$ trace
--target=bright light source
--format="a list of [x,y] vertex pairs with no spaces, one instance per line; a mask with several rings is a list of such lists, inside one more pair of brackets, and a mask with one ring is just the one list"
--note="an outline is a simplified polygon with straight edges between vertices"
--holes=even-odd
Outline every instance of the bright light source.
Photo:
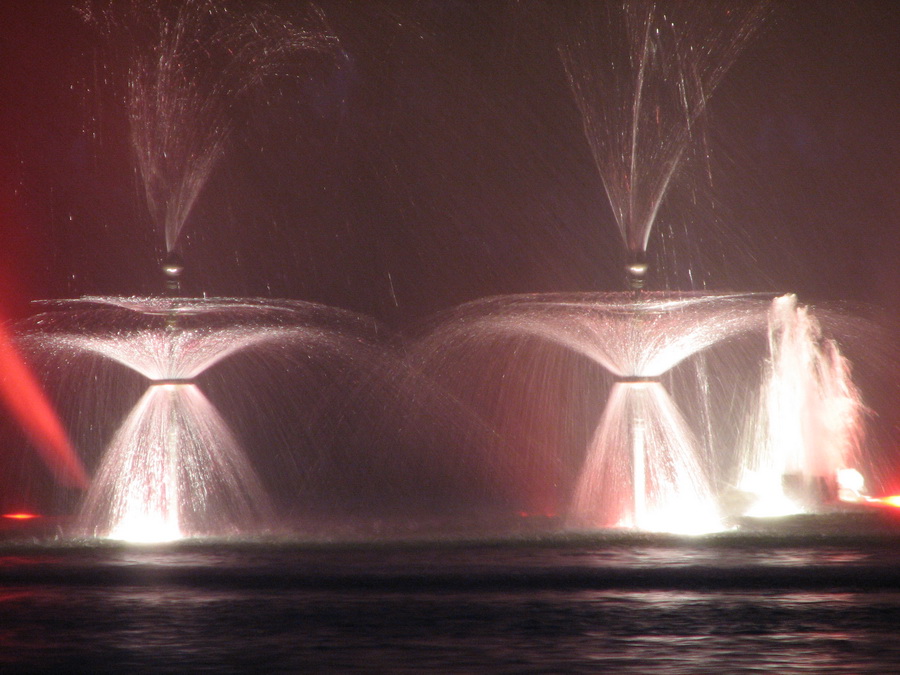
[[133,543],[163,543],[178,540],[184,537],[176,520],[170,520],[145,514],[145,515],[126,517],[109,533],[108,538]]
[[837,471],[837,480],[839,487],[854,491],[860,493],[864,491],[865,487],[865,480],[861,473],[855,469],[841,469]]
[[806,510],[781,492],[773,492],[769,494],[757,495],[756,499],[744,515],[753,518],[774,518],[804,513]]
[[675,534],[680,535],[703,535],[723,531],[725,527],[716,512],[708,510],[702,510],[694,507],[680,507],[675,504],[669,504],[664,508],[660,508],[645,514],[640,523],[639,529],[651,532]]

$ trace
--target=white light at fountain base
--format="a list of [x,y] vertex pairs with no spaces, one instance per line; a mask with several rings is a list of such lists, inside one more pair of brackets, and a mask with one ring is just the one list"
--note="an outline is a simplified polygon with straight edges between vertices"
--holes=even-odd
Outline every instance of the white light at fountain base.
[[744,514],[747,518],[777,518],[806,513],[808,511],[782,493],[774,492],[769,494],[759,495],[751,506]]
[[142,544],[164,543],[176,541],[184,538],[176,518],[168,518],[154,514],[135,514],[126,514],[119,523],[106,535],[107,539],[131,543]]
[[796,502],[785,495],[781,486],[781,475],[777,477],[777,482],[763,472],[746,470],[739,486],[740,491],[753,495],[754,501],[743,515],[753,518],[774,518],[805,513],[806,509]]
[[216,537],[263,531],[274,518],[270,499],[252,464],[226,422],[198,386],[197,378],[214,365],[240,351],[291,346],[310,359],[339,357],[344,363],[357,362],[356,348],[370,355],[361,331],[369,332],[371,324],[341,310],[305,302],[220,298],[215,299],[87,297],[50,304],[55,310],[37,316],[35,330],[26,336],[38,347],[71,365],[84,356],[96,356],[125,366],[149,379],[149,387],[122,421],[107,444],[84,498],[73,532],[87,537],[146,543],[198,537]]
[[[664,534],[699,536],[723,531],[727,529],[716,512],[705,509],[698,509],[692,504],[682,506],[676,503],[670,503],[664,508],[643,514],[639,530],[646,532]],[[619,526],[634,529],[632,523],[628,522]]]
[[270,511],[268,500],[256,475],[226,423],[195,384],[167,382],[151,385],[120,426],[110,444],[84,503],[80,518],[92,536],[143,543],[170,541],[187,537],[220,535],[253,528],[256,523],[267,522]]
[[844,468],[837,471],[837,480],[839,488],[842,488],[856,492],[861,493],[865,491],[865,481],[863,475],[857,470],[853,468]]
[[866,501],[866,497],[865,480],[863,476],[858,470],[851,468],[845,468],[837,471],[838,496],[840,501],[849,502],[861,502]]

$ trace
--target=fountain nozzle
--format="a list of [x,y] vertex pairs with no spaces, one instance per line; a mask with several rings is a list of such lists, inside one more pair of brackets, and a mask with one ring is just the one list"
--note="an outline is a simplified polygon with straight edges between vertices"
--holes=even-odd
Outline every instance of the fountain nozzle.
[[626,266],[626,279],[629,290],[635,291],[639,291],[643,290],[645,283],[645,279],[648,268],[644,251],[631,252]]
[[627,384],[642,384],[659,382],[660,377],[654,376],[648,376],[630,375],[628,376],[623,376],[617,377],[615,381],[618,383]]
[[194,378],[179,378],[176,377],[172,378],[168,378],[150,379],[150,386],[177,386],[194,385],[195,383]]
[[178,252],[172,251],[168,255],[162,265],[162,271],[166,280],[166,289],[173,295],[180,293],[180,279],[184,269],[184,263]]

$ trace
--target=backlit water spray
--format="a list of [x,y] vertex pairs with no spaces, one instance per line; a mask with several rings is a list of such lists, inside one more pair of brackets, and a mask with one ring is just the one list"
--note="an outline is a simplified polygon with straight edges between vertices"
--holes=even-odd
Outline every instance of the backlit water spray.
[[[711,94],[765,16],[765,3],[669,3],[638,0],[634,2],[584,3],[559,50],[575,101],[626,251],[626,293],[503,297],[472,303],[451,314],[425,341],[423,369],[449,361],[447,372],[459,373],[462,365],[440,351],[477,353],[502,343],[511,359],[531,340],[558,345],[588,357],[612,375],[606,405],[582,457],[564,509],[568,528],[626,527],[668,532],[704,532],[728,526],[719,504],[721,495],[711,482],[711,460],[701,458],[700,447],[710,448],[716,465],[738,457],[724,473],[737,474],[753,505],[748,513],[780,513],[819,508],[838,500],[837,476],[852,477],[852,455],[859,442],[860,402],[848,378],[848,368],[835,342],[823,339],[814,318],[793,296],[647,292],[648,246],[656,217],[686,153],[694,147]],[[749,425],[755,434],[746,451],[715,446],[712,438],[699,439],[661,383],[673,368],[708,349],[748,340],[768,347],[769,358],[742,360],[739,344],[730,360],[743,366],[730,374],[732,395],[746,402],[745,408],[710,424]],[[451,375],[475,392],[486,387],[490,369]],[[710,409],[708,386],[699,381],[691,391]],[[547,374],[535,373],[536,387],[548,384]],[[762,393],[754,398],[752,387],[761,385]]]
[[120,364],[146,377],[149,386],[121,423],[103,454],[80,512],[77,529],[81,535],[140,541],[164,541],[190,536],[226,536],[270,531],[275,520],[267,490],[230,428],[199,386],[198,379],[223,360],[255,353],[254,386],[264,385],[268,355],[289,355],[323,369],[326,360],[350,365],[364,361],[364,346],[353,328],[361,322],[352,314],[310,303],[243,299],[195,299],[88,297],[78,300],[50,303],[47,311],[32,318],[22,337],[23,344],[50,361],[51,370],[62,364],[75,375],[95,372],[97,356],[103,368]]
[[627,253],[626,275],[630,288],[642,289],[648,269],[647,249],[652,229],[667,191],[695,137],[697,126],[715,89],[765,16],[765,3],[755,2],[657,2],[651,0],[585,3],[569,27],[567,39],[558,48],[581,117],[585,135],[595,161]]
[[[856,464],[861,446],[862,404],[836,342],[825,337],[815,317],[792,296],[644,289],[653,276],[647,254],[656,217],[687,153],[694,149],[711,93],[759,23],[765,10],[761,4],[638,2],[590,4],[558,50],[624,246],[626,292],[525,295],[488,298],[455,309],[413,348],[415,383],[430,378],[449,385],[455,409],[463,409],[468,388],[473,400],[493,398],[506,426],[521,426],[524,443],[498,443],[510,456],[488,455],[477,469],[493,477],[518,514],[538,514],[576,531],[615,527],[696,534],[728,527],[728,518],[822,509],[841,498],[866,499]],[[235,128],[236,103],[271,76],[295,70],[308,53],[333,53],[338,43],[317,9],[300,28],[263,8],[244,15],[212,1],[198,0],[173,8],[164,3],[132,3],[129,20],[110,10],[89,12],[89,18],[137,45],[128,77],[126,100],[135,164],[149,216],[165,237],[164,272],[169,298],[94,297],[60,303],[30,321],[22,343],[53,354],[71,367],[94,358],[142,374],[147,389],[123,420],[103,453],[79,517],[78,530],[83,535],[145,541],[266,532],[277,517],[263,478],[199,383],[223,361],[250,353],[293,352],[309,365],[331,356],[354,368],[366,360],[360,341],[345,329],[358,319],[315,304],[242,299],[179,298],[184,264],[178,250],[183,231]],[[506,371],[493,383],[500,361],[517,370],[516,355],[529,349],[542,355],[563,352],[579,370],[561,379],[574,382],[584,372],[595,391],[607,384],[603,402],[585,414],[587,431],[579,436],[575,416],[561,401],[542,397],[541,422],[557,416],[559,426],[583,443],[574,451],[526,438],[541,430],[505,394]],[[699,426],[679,393],[712,411],[711,381],[738,401],[728,415]],[[710,353],[724,354],[731,370],[705,372],[684,386],[684,370]],[[748,506],[726,514],[722,475],[746,499]],[[745,429],[736,447],[724,447],[712,432],[719,425]],[[550,369],[538,373],[528,393],[558,384]],[[474,409],[491,427],[490,410]],[[356,389],[372,385],[362,377]]]
[[86,16],[112,38],[127,41],[123,48],[131,50],[131,63],[128,71],[126,101],[132,151],[151,222],[163,232],[167,254],[173,251],[202,190],[227,149],[227,144],[236,124],[235,113],[238,103],[272,77],[302,76],[304,62],[314,53],[333,54],[338,48],[336,36],[329,29],[320,10],[313,6],[303,24],[291,23],[264,6],[242,7],[211,0],[192,0],[182,3],[132,1],[86,11]]
[[864,406],[860,394],[850,376],[850,365],[841,354],[836,341],[824,338],[818,320],[790,294],[774,301],[770,310],[769,333],[770,357],[766,365],[766,377],[760,399],[760,406],[743,459],[739,486],[756,498],[748,513],[755,515],[773,515],[814,510],[823,504],[836,503],[839,497],[849,502],[863,499],[864,481],[856,468],[861,460]]
[[[96,334],[64,331],[48,335],[43,348],[97,354],[142,373],[151,385],[112,438],[81,510],[79,529],[83,534],[143,541],[169,540],[192,535],[221,535],[262,531],[273,520],[267,494],[225,422],[199,388],[194,379],[227,355],[264,342],[307,341],[328,332],[317,326],[273,326],[266,323],[275,314],[282,324],[293,310],[251,302],[106,298],[90,298],[69,304],[67,313],[91,312],[91,305],[102,304],[145,317],[146,324],[128,332],[115,324]],[[291,24],[264,7],[244,12],[215,1],[197,0],[174,6],[159,2],[84,6],[84,16],[111,36],[126,39],[133,50],[125,97],[135,164],[150,218],[164,233],[166,252],[163,268],[168,294],[178,295],[184,265],[176,250],[177,242],[203,188],[223,154],[234,125],[235,104],[271,76],[291,74],[310,52],[330,53],[336,49],[336,39],[315,7],[302,26]],[[294,319],[301,322],[317,312],[299,311]],[[223,316],[234,322],[223,327]]]

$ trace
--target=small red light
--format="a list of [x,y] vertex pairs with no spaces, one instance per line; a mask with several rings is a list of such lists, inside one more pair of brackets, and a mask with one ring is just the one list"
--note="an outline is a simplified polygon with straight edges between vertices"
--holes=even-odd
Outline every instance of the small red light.
[[25,513],[10,513],[8,514],[3,514],[4,518],[16,520],[28,520],[41,517],[37,514]]

